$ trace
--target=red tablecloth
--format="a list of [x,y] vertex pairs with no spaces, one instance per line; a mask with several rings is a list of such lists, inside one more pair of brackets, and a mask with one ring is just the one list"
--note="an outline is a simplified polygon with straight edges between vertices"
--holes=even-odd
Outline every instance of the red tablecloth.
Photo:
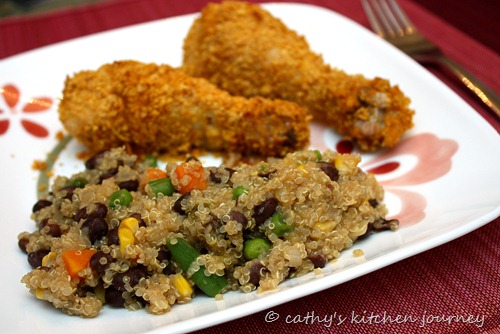
[[[458,239],[351,281],[315,294],[237,320],[199,331],[205,333],[233,332],[304,333],[324,333],[328,332],[351,333],[500,333],[500,218],[496,219],[490,223]],[[178,1],[172,0],[116,0],[34,16],[8,18],[0,21],[0,59],[41,46],[105,30],[156,19],[199,11],[209,1],[203,0]],[[500,91],[500,60],[498,54],[419,6],[417,1],[401,0],[401,4],[421,31],[443,48],[444,52],[466,67],[496,91]],[[359,1],[347,0],[305,0],[301,2],[323,6],[338,12],[368,27],[368,23],[364,15]],[[500,123],[473,97],[454,80],[436,69],[429,69],[461,96],[500,132]],[[469,316],[474,316],[468,321],[441,322],[433,316]],[[289,319],[301,319],[303,323],[286,323],[287,315]],[[331,323],[319,323],[325,316],[332,317]],[[401,316],[399,323],[389,321],[389,317],[394,320],[397,316]],[[278,313],[279,317],[277,321],[268,321]],[[426,319],[431,322],[422,327],[422,319]]]

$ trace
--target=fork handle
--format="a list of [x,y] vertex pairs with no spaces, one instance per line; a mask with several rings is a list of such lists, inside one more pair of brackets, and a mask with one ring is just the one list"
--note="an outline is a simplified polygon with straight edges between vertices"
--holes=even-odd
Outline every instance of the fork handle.
[[481,81],[472,74],[466,70],[460,65],[454,61],[444,56],[439,56],[435,59],[449,70],[471,91],[478,96],[481,101],[488,107],[500,118],[500,97],[492,90],[488,87]]

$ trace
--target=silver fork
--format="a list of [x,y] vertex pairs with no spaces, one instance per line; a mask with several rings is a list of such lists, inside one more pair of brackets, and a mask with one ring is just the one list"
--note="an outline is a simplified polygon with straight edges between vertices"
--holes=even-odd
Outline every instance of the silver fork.
[[466,70],[459,64],[443,55],[441,51],[438,47],[423,36],[415,27],[395,0],[362,0],[362,4],[366,15],[375,33],[389,42],[419,62],[431,62],[441,64],[453,74],[471,91],[500,118],[500,100],[499,96],[473,75]]

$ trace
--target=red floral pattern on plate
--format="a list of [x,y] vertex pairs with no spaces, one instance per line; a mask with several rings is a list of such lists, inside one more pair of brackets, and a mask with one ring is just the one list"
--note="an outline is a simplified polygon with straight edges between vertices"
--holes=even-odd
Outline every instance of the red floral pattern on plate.
[[416,159],[416,164],[412,166],[409,170],[399,175],[395,175],[391,178],[380,181],[386,191],[395,195],[400,199],[402,206],[400,212],[395,215],[400,221],[400,226],[408,226],[422,221],[425,217],[425,209],[427,205],[426,199],[420,193],[406,189],[402,189],[397,187],[419,185],[439,179],[450,171],[452,166],[452,158],[458,149],[458,143],[454,140],[438,138],[436,135],[429,133],[422,133],[402,140],[397,146],[378,155],[374,158],[361,165],[364,169],[375,174],[394,173],[408,160],[402,159],[400,163],[398,158],[409,155]]
[[[395,147],[382,152],[371,158],[365,157],[360,167],[370,173],[377,175],[386,192],[396,196],[400,202],[400,209],[398,213],[391,212],[391,218],[398,218],[401,226],[409,226],[420,222],[425,218],[426,198],[421,194],[407,187],[424,184],[441,178],[451,170],[453,155],[457,152],[459,145],[455,140],[440,138],[431,133],[421,133],[404,139]],[[329,146],[325,137],[328,129],[320,124],[312,124],[311,146],[320,150],[327,150]],[[356,150],[354,144],[347,140],[340,140],[335,145],[335,149],[340,153],[352,153]]]
[[[6,134],[10,126],[12,115],[16,115],[18,112],[16,108],[20,102],[21,94],[19,89],[14,84],[6,84],[0,88],[0,92],[6,105],[10,112],[10,116],[4,112],[0,106],[0,115],[10,117],[0,119],[0,136]],[[23,114],[30,114],[49,110],[53,104],[53,100],[48,97],[37,97],[29,99],[23,106],[21,110]],[[38,138],[46,138],[49,134],[49,130],[44,126],[26,118],[22,117],[20,121],[22,127],[30,134]]]

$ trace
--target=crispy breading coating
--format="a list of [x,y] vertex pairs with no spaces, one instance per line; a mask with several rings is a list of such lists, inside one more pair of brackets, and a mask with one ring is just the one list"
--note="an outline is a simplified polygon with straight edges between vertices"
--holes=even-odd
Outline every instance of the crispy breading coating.
[[62,100],[59,106],[60,119],[68,132],[94,152],[125,145],[133,152],[140,153],[160,151],[178,154],[200,148],[211,151],[227,151],[264,156],[279,156],[303,148],[308,144],[309,136],[308,122],[310,118],[302,108],[288,101],[270,100],[259,97],[253,98],[234,97],[204,79],[190,77],[181,70],[165,65],[148,64],[132,61],[122,61],[104,65],[95,71],[82,71],[66,79]]
[[209,4],[203,9],[200,17],[196,19],[184,41],[184,53],[183,66],[188,74],[206,78],[231,94],[246,96],[259,96],[288,100],[298,103],[318,120],[333,126],[339,133],[356,141],[361,149],[368,150],[394,146],[406,130],[412,127],[413,111],[408,108],[410,101],[397,86],[391,86],[388,81],[380,78],[368,79],[361,75],[351,75],[325,64],[321,56],[311,51],[305,38],[290,30],[278,19],[257,5],[241,2],[228,1],[220,4]]

